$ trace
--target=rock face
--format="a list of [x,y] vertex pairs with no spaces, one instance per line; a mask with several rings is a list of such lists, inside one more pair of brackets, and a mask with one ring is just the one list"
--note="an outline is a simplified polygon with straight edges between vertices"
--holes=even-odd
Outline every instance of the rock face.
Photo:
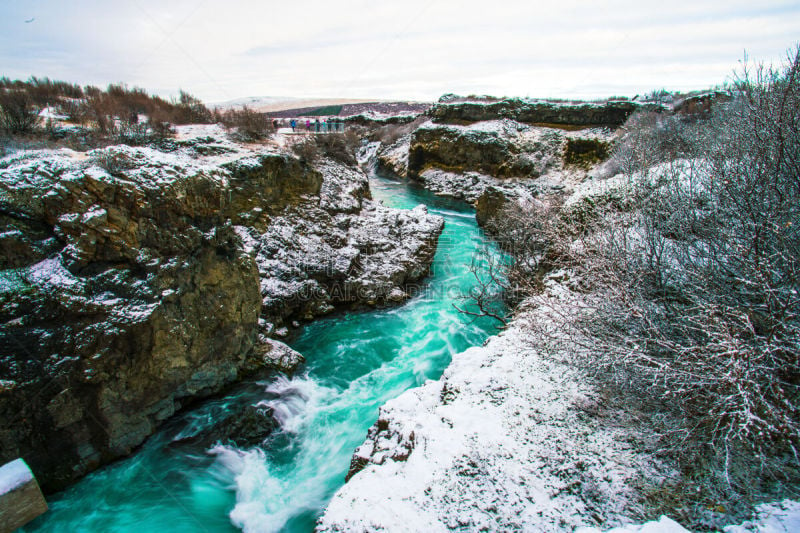
[[447,94],[426,113],[432,119],[418,127],[411,134],[377,150],[375,161],[378,171],[385,175],[413,180],[436,194],[464,200],[477,205],[479,224],[484,225],[508,199],[556,195],[586,179],[596,167],[610,156],[615,138],[614,128],[621,125],[634,112],[640,110],[665,111],[664,106],[626,101],[610,101],[603,103],[556,103],[532,100],[483,98],[467,100]]
[[272,219],[270,226],[262,233],[251,227],[237,227],[237,231],[256,260],[261,276],[261,290],[264,318],[276,328],[293,319],[309,319],[332,311],[337,304],[380,305],[398,301],[397,293],[406,294],[413,289],[408,286],[426,276],[435,253],[437,240],[443,228],[442,217],[429,215],[423,205],[408,211],[387,208],[366,198],[367,178],[362,172],[326,161],[320,166],[324,179],[319,199],[288,210]]
[[67,153],[35,154],[5,161],[0,176],[4,230],[29,251],[6,258],[7,268],[1,274],[0,346],[2,373],[11,382],[0,395],[3,426],[0,432],[3,454],[22,456],[29,462],[47,490],[62,487],[74,478],[118,456],[128,453],[179,407],[183,398],[212,393],[236,378],[255,342],[260,305],[257,268],[219,208],[226,196],[222,169],[210,171],[151,150],[121,147],[97,151],[84,162]]
[[408,175],[416,179],[428,168],[433,167],[459,173],[474,171],[500,178],[511,177],[537,177],[558,161],[563,150],[564,139],[558,130],[531,128],[510,120],[498,120],[465,126],[427,123],[415,130],[409,147],[408,164]]
[[411,179],[438,195],[464,200],[475,205],[478,222],[483,226],[510,200],[560,196],[595,173],[599,164],[609,157],[616,134],[607,128],[586,128],[573,131],[539,126],[531,126],[505,119],[463,125],[441,124],[428,121],[408,135],[389,146],[380,147],[375,151],[374,160],[379,172],[390,177]]
[[[68,151],[30,152],[0,160],[0,351],[0,461],[24,456],[47,490],[56,490],[100,465],[128,453],[187,400],[216,392],[248,372],[267,367],[290,371],[302,361],[301,355],[268,338],[286,319],[317,314],[340,302],[384,302],[392,290],[426,275],[443,222],[421,210],[405,213],[370,204],[365,176],[328,160],[314,167],[275,149],[254,152],[214,132],[155,149],[118,146],[83,154]],[[336,282],[350,283],[357,294],[352,298],[313,298],[313,306],[294,290],[312,282],[327,291]]]
[[377,154],[376,161],[376,169],[379,174],[390,177],[399,178],[407,178],[409,149],[411,141],[411,133],[402,137],[382,150]]
[[[427,113],[437,122],[459,124],[505,119],[510,119],[518,122],[535,125],[570,127],[596,127],[600,126],[615,127],[622,125],[633,112],[646,107],[639,103],[628,101],[610,101],[603,103],[580,102],[576,103],[556,103],[544,101],[510,98],[497,101],[442,102],[433,106]],[[661,109],[656,106],[648,106],[654,109]]]

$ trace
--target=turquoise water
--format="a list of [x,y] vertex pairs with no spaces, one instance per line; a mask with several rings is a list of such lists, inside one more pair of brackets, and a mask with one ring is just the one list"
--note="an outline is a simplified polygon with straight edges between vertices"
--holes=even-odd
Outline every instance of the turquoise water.
[[[100,531],[118,532],[179,531],[309,531],[335,491],[343,484],[354,449],[360,444],[377,417],[379,406],[407,389],[440,376],[454,354],[481,343],[496,330],[491,319],[475,319],[457,312],[452,305],[475,284],[469,268],[474,252],[485,243],[470,208],[407,187],[404,183],[374,178],[370,181],[374,198],[391,207],[410,208],[425,202],[430,212],[444,216],[446,223],[432,268],[432,274],[410,301],[396,308],[335,315],[305,326],[291,345],[307,357],[305,371],[291,379],[281,377],[268,383],[245,382],[223,397],[205,402],[168,422],[135,455],[97,471],[64,492],[49,498],[51,511],[24,529],[29,532]],[[271,407],[282,426],[259,448],[244,450],[219,444],[209,450],[173,443],[176,437],[192,434],[235,408],[237,405],[262,403]]]

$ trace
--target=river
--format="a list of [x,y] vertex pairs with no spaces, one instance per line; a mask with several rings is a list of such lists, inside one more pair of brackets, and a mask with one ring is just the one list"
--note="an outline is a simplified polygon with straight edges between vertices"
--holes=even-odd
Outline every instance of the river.
[[[123,533],[158,531],[183,532],[230,532],[311,531],[328,501],[344,481],[353,452],[377,418],[379,405],[428,379],[437,379],[455,354],[484,341],[495,329],[492,319],[477,319],[460,313],[452,306],[476,283],[469,269],[474,253],[485,243],[470,206],[442,199],[403,183],[373,176],[369,179],[373,197],[392,207],[409,209],[423,202],[431,212],[445,217],[445,226],[429,277],[415,296],[400,307],[338,314],[305,325],[290,346],[304,354],[308,363],[297,376],[263,382],[243,382],[223,396],[197,404],[166,423],[135,454],[92,473],[67,490],[48,498],[51,510],[24,528],[26,532],[98,531]],[[174,443],[175,437],[198,431],[237,406],[262,402],[272,408],[281,425],[260,448],[244,450],[221,444],[208,450]]]

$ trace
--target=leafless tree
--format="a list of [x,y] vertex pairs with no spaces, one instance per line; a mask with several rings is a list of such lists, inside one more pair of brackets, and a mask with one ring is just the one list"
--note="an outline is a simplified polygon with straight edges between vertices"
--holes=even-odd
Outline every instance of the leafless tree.
[[[704,446],[724,462],[722,472],[731,488],[748,490],[733,478],[742,472],[733,462],[758,457],[758,469],[792,457],[796,473],[800,435],[800,238],[797,225],[800,221],[800,87],[798,54],[796,50],[782,69],[758,67],[753,71],[744,70],[734,82],[734,100],[717,106],[710,123],[682,125],[679,118],[662,118],[630,134],[636,141],[624,143],[619,154],[632,177],[629,193],[637,208],[614,218],[614,228],[598,227],[593,236],[596,261],[615,274],[614,285],[601,286],[601,292],[613,290],[614,298],[606,298],[602,308],[584,316],[578,326],[602,339],[603,350],[594,351],[602,362],[619,373],[627,384],[658,394],[677,414],[682,426],[673,428],[682,445]],[[593,262],[588,255],[580,265]]]
[[34,105],[33,100],[27,91],[19,89],[0,89],[0,127],[12,133],[26,133],[32,131],[37,122],[39,109]]
[[800,56],[795,49],[782,67],[743,68],[731,86],[733,98],[715,105],[710,119],[648,114],[632,117],[614,156],[630,178],[623,195],[591,198],[554,213],[534,207],[506,213],[498,231],[514,242],[514,270],[506,279],[535,296],[537,275],[543,270],[568,269],[575,290],[583,293],[582,305],[553,310],[572,339],[583,346],[578,352],[587,368],[601,372],[622,388],[659,404],[664,441],[679,457],[701,461],[691,466],[707,478],[720,477],[719,493],[756,496],[761,491],[784,489],[800,477],[800,228]]

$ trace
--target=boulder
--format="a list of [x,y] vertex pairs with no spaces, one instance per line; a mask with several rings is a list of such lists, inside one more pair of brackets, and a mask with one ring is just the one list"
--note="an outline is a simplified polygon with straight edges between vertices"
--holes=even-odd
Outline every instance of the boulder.
[[20,458],[0,466],[0,532],[11,532],[23,526],[48,510],[48,506],[34,477],[25,461]]
[[260,444],[278,427],[278,423],[273,417],[272,411],[269,407],[247,404],[248,405],[231,406],[236,410],[224,418],[215,421],[212,425],[197,432],[184,436],[179,436],[170,443],[171,448],[188,445],[197,450],[206,450],[218,443],[228,444],[243,448],[250,448]]
[[475,202],[476,218],[477,223],[482,227],[487,227],[487,223],[499,213],[506,205],[508,201],[508,193],[499,188],[491,186],[487,188]]

